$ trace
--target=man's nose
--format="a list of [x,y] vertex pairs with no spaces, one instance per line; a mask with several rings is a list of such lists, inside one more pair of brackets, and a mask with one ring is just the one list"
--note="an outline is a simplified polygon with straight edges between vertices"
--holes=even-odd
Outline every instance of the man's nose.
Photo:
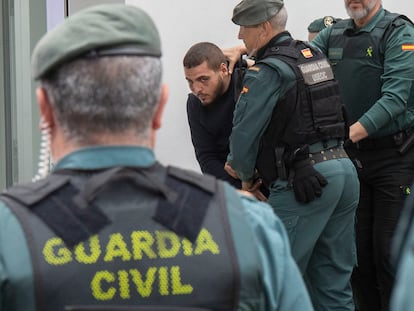
[[243,28],[244,27],[240,26],[238,34],[238,39],[241,39],[242,41],[243,37]]
[[192,92],[197,95],[202,89],[202,87],[201,83],[195,82],[194,82],[192,86]]

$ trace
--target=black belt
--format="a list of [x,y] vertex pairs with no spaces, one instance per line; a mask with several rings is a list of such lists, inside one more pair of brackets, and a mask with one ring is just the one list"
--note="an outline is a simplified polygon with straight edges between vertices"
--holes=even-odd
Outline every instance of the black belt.
[[411,128],[398,132],[394,134],[376,138],[367,138],[353,144],[353,148],[360,150],[374,150],[394,148],[401,146],[411,135],[414,135],[414,128]]
[[332,148],[309,154],[309,159],[310,159],[312,164],[313,164],[325,161],[337,159],[342,158],[348,158],[348,156],[346,152],[343,148],[344,147],[335,147],[333,148]]

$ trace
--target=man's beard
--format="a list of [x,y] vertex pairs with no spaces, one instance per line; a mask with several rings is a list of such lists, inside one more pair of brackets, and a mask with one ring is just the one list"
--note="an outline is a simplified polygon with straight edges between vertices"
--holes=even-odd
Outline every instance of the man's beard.
[[371,0],[367,7],[364,7],[360,10],[351,10],[346,4],[346,7],[345,7],[348,14],[352,19],[356,20],[360,20],[365,18],[366,17],[367,17],[374,7],[376,3],[376,0]]
[[214,103],[218,98],[224,94],[226,90],[225,89],[225,85],[222,77],[220,77],[220,80],[217,85],[214,92],[214,97],[213,97],[211,102],[210,102],[206,104]]

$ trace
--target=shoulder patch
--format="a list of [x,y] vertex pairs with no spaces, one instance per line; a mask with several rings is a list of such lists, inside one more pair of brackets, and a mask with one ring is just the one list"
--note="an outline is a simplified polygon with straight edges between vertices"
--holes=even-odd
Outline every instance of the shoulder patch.
[[333,25],[336,22],[332,16],[325,16],[323,20],[324,25],[325,27],[329,27]]
[[405,51],[414,51],[414,44],[403,44],[402,46],[402,50]]
[[305,48],[307,49],[302,49],[301,51],[302,55],[306,58],[311,58],[313,57],[312,50],[311,52],[310,48]]
[[252,66],[251,68],[250,66],[248,70],[250,70],[258,72],[260,71],[260,68],[256,66]]

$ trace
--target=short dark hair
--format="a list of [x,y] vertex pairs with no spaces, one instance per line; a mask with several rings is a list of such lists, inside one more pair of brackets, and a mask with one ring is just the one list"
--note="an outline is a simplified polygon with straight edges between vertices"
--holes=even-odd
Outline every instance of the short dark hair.
[[41,87],[46,90],[60,126],[66,138],[80,144],[95,144],[95,138],[105,133],[115,133],[119,134],[129,131],[134,131],[141,139],[146,139],[149,133],[152,117],[160,98],[162,79],[162,67],[160,57],[135,56],[119,56],[88,58],[79,58],[61,66],[46,77],[40,80]]
[[198,66],[206,61],[209,68],[213,70],[219,70],[221,63],[227,64],[226,58],[221,49],[216,45],[212,43],[208,42],[199,42],[201,43],[194,44],[187,52],[184,57],[183,62],[183,66],[186,68],[192,68]]

